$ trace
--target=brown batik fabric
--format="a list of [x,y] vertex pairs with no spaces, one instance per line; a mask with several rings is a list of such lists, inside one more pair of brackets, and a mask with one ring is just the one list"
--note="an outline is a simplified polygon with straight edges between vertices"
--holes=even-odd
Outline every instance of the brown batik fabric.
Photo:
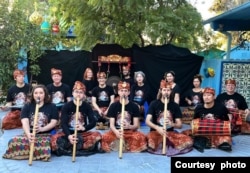
[[[142,132],[130,130],[124,130],[124,135],[123,151],[126,152],[141,152],[146,150],[147,148],[147,144],[146,137]],[[110,130],[111,131],[109,131],[102,135],[101,149],[105,151],[105,152],[118,151],[119,147],[119,140],[116,136],[114,132]]]

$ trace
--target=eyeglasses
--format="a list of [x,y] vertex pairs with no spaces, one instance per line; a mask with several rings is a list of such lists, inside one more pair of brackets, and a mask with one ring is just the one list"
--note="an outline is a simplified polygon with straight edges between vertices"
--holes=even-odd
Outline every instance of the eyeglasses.
[[77,94],[84,94],[84,92],[83,91],[79,91],[75,90],[74,93]]

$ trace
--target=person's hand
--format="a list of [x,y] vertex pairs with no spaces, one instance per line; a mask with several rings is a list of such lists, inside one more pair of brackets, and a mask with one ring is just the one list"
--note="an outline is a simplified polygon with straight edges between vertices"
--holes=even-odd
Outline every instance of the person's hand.
[[77,143],[78,139],[74,134],[72,134],[68,136],[68,139],[72,145],[75,143]]
[[166,134],[166,129],[162,128],[164,127],[158,126],[157,125],[156,131],[163,136],[164,135]]
[[31,134],[33,133],[30,133],[26,134],[26,135],[29,141],[29,143],[31,143],[35,142],[35,135]]
[[84,131],[85,129],[86,128],[82,125],[84,124],[78,123],[76,123],[76,127],[77,131]]

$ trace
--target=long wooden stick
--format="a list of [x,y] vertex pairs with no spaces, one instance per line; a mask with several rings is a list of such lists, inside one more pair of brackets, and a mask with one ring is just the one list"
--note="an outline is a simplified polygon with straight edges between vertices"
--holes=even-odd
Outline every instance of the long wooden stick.
[[[78,122],[79,108],[79,98],[77,98],[76,112],[75,117],[75,126],[74,133],[75,139],[77,136],[77,130],[76,125]],[[75,162],[76,152],[76,142],[74,142],[73,147],[72,162]]]
[[[40,98],[38,98],[38,100],[36,102],[35,112],[33,125],[32,136],[34,137],[36,134],[36,127],[38,119],[38,115],[39,107]],[[31,167],[33,158],[34,150],[34,142],[36,141],[34,141],[30,143],[29,159],[29,164]]]
[[[123,129],[124,131],[123,126],[124,117],[125,109],[125,98],[123,95],[122,99],[122,103],[121,118],[121,125],[120,129],[123,134]],[[119,149],[119,158],[122,159],[122,155],[123,145],[123,138],[124,137],[120,138]]]
[[[166,96],[165,95],[164,104],[164,120],[163,129],[166,131],[166,123],[165,123],[167,116],[167,108],[168,100]],[[166,132],[165,132],[163,136],[163,143],[162,154],[165,155],[166,153]]]

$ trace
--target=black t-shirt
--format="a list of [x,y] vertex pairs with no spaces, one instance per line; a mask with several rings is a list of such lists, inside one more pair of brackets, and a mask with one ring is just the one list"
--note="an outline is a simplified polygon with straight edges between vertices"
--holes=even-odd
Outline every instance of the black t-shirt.
[[203,96],[202,92],[194,92],[193,89],[191,89],[187,91],[185,95],[187,96],[185,97],[192,101],[192,105],[190,106],[196,106],[200,104],[203,104]]
[[129,95],[130,101],[131,101],[136,103],[141,106],[144,105],[145,101],[147,101],[149,97],[149,93],[150,89],[149,85],[145,84],[142,86],[137,86],[139,85],[135,83],[131,88],[130,97]]
[[72,94],[70,88],[67,84],[62,83],[62,85],[57,87],[58,86],[54,86],[53,83],[51,83],[46,86],[50,95],[52,99],[52,102],[56,104],[62,103],[66,103],[67,101],[67,97],[72,97]]
[[95,97],[96,99],[96,104],[100,107],[108,107],[110,103],[111,100],[110,99],[111,96],[114,96],[114,91],[112,87],[107,85],[105,86],[107,87],[101,88],[99,86],[95,87],[92,91],[92,97]]
[[92,89],[97,86],[98,86],[98,82],[94,80],[87,80],[83,79],[82,82],[86,87],[86,95],[87,97],[91,97],[92,95]]
[[235,94],[229,95],[225,92],[225,93],[220,94],[216,97],[216,101],[220,103],[225,105],[228,108],[244,110],[248,108],[248,106],[244,97],[238,93],[237,92],[233,93]]
[[[27,97],[31,89],[31,86],[29,84],[25,84],[24,86],[20,88],[15,85],[14,85],[8,89],[7,97],[6,101],[8,102],[12,102],[12,105],[15,106],[19,107],[23,107],[24,105],[27,101]],[[21,108],[12,108],[12,112],[14,110],[21,110]]]
[[[152,123],[156,124],[160,126],[163,126],[164,116],[164,104],[161,100],[157,99],[157,100],[152,101],[149,106],[149,108],[147,114],[151,114],[152,116]],[[175,122],[175,119],[180,118],[182,118],[182,114],[180,108],[178,104],[172,101],[170,101],[167,105],[167,109],[169,113],[169,119]],[[168,128],[167,127],[167,131],[173,131],[174,128],[172,127]],[[151,128],[150,130],[156,130]]]
[[[140,115],[139,111],[139,107],[134,103],[133,102],[129,102],[129,103],[125,105],[124,110],[125,110],[124,115],[124,120],[125,120],[130,123],[129,124],[133,125],[134,124],[133,119],[135,117],[139,117]],[[120,128],[121,112],[122,108],[122,104],[119,102],[115,102],[111,104],[107,114],[109,116],[107,117],[115,118],[115,126],[118,128]]]
[[[67,102],[62,108],[61,115],[61,125],[62,129],[66,136],[67,136],[74,133],[75,120],[76,110],[76,106],[73,101],[69,101],[71,102]],[[91,107],[88,103],[84,102],[82,102],[82,103],[79,107],[79,111],[78,122],[79,122],[85,127],[85,131],[87,131],[91,129],[95,126],[96,122],[94,117],[92,108]],[[80,130],[79,132],[81,132]]]
[[[47,125],[53,119],[58,120],[59,118],[58,112],[55,104],[51,103],[46,103],[48,104],[45,104],[41,107],[39,108],[38,113],[38,119],[37,123],[38,123],[40,127],[43,127]],[[25,104],[21,112],[21,119],[26,118],[30,119],[29,120],[30,126],[31,131],[33,129],[34,119],[35,112],[36,106],[36,104],[32,103],[28,103],[26,104]],[[47,132],[42,132],[45,133],[49,133]]]
[[215,102],[213,107],[211,108],[205,108],[204,105],[199,105],[195,108],[194,115],[194,119],[199,118],[203,119],[204,118],[208,117],[208,116],[213,118],[214,119],[219,119],[228,121],[229,119],[228,114],[228,110],[223,104]]

